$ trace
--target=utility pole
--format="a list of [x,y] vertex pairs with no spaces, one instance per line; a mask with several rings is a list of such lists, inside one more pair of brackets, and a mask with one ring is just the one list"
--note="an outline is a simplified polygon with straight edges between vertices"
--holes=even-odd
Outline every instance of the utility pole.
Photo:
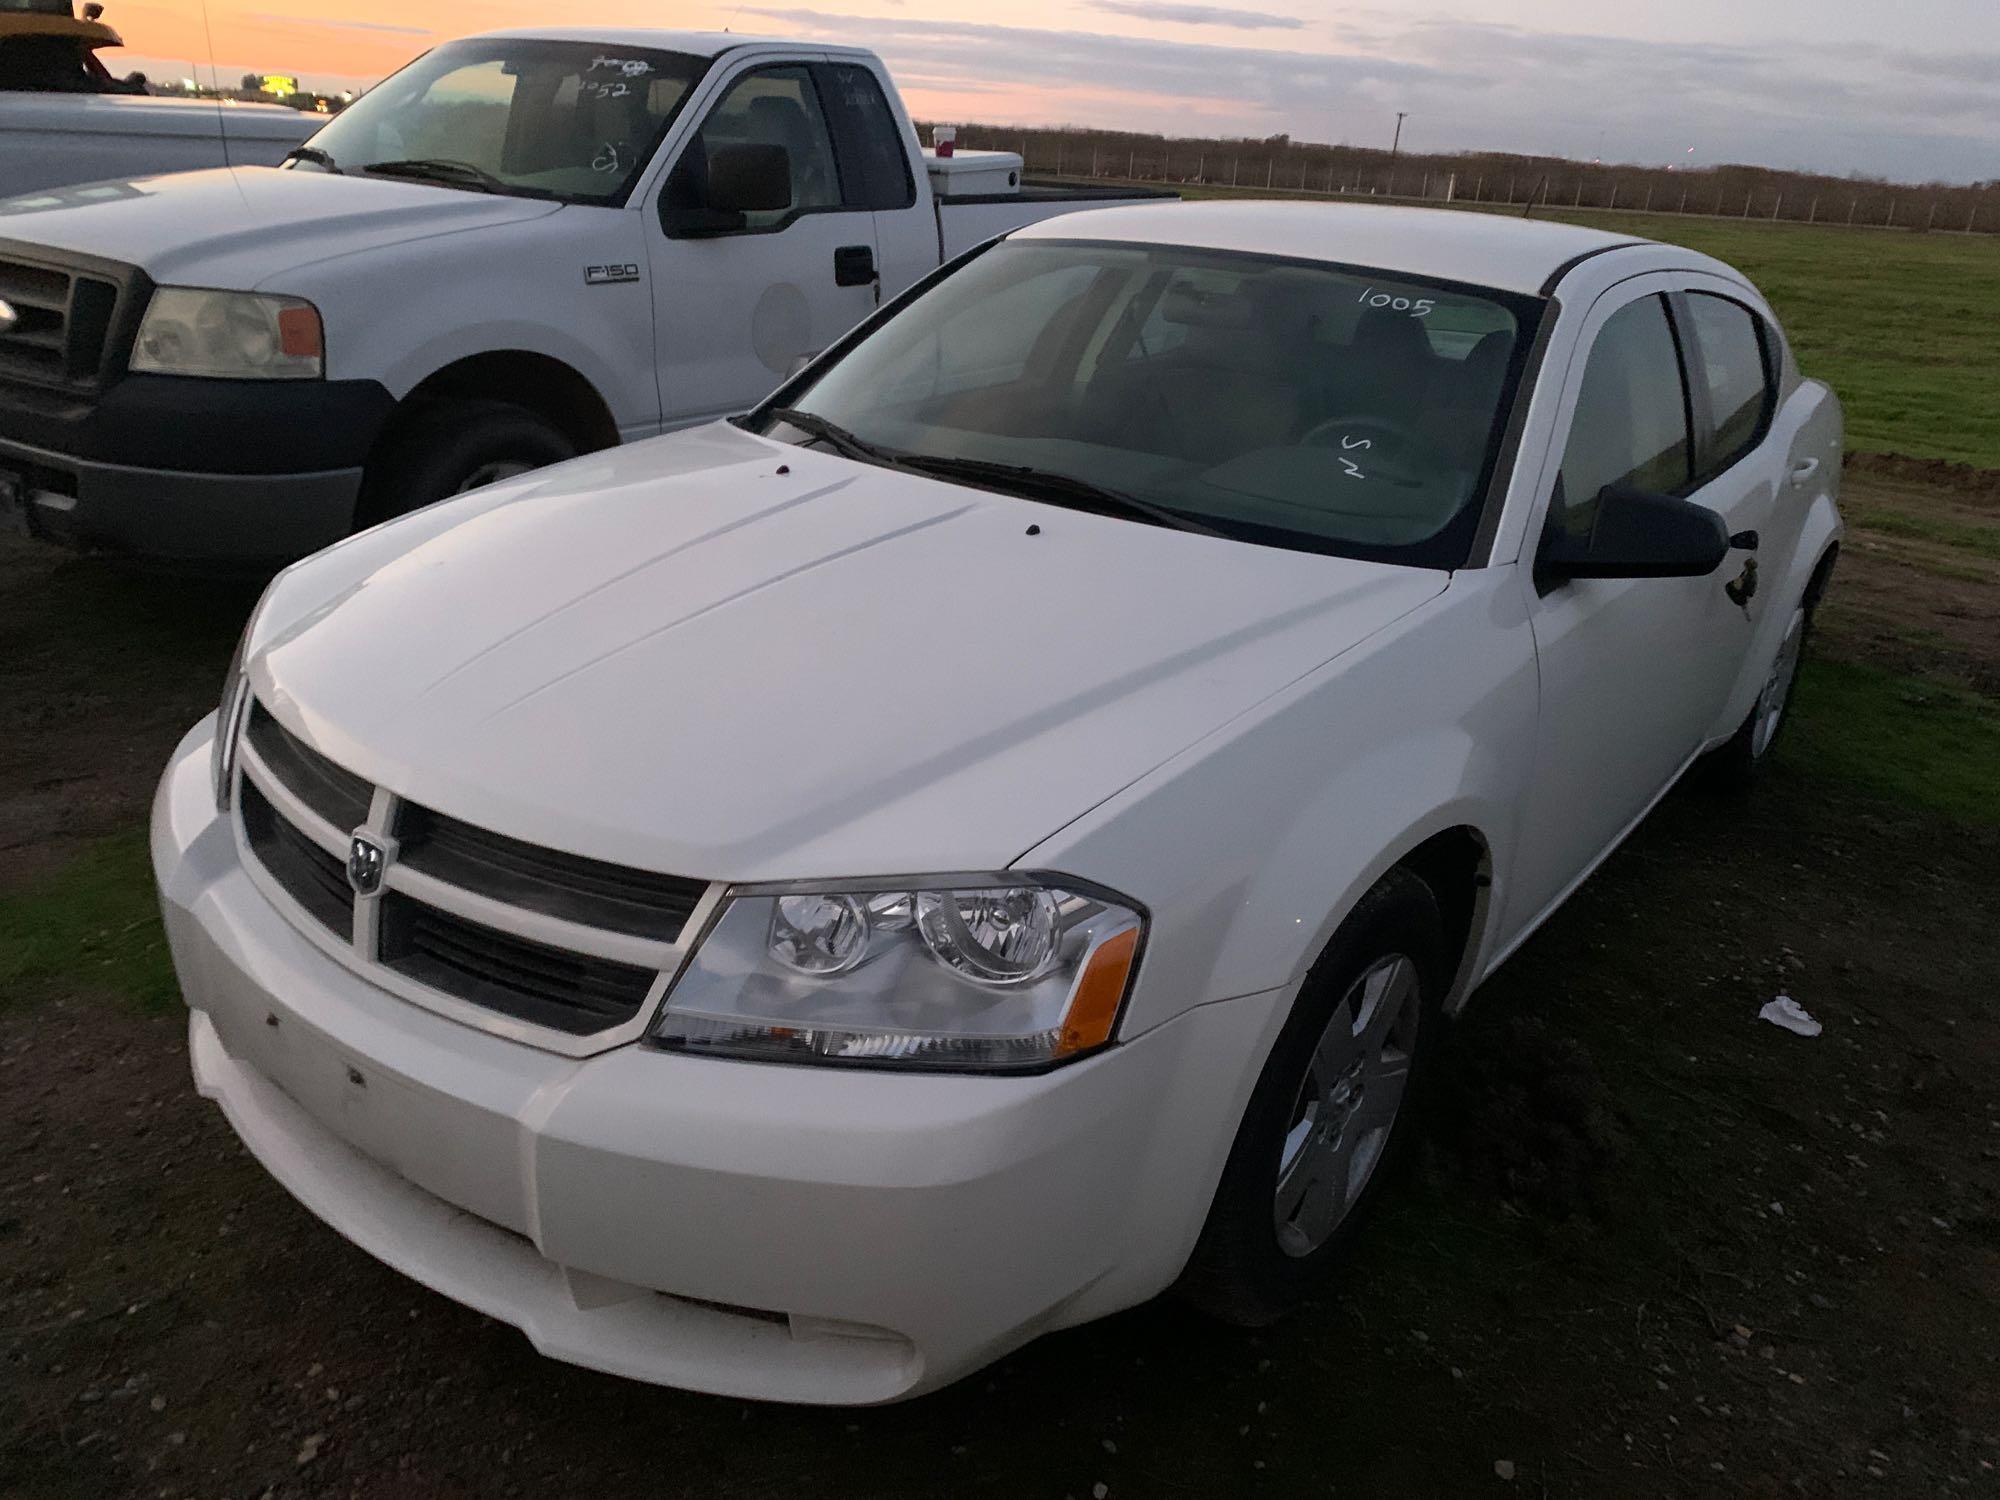
[[1392,159],[1398,154],[1400,142],[1400,134],[1403,122],[1409,112],[1399,111],[1396,115],[1396,123],[1394,137],[1392,141]]

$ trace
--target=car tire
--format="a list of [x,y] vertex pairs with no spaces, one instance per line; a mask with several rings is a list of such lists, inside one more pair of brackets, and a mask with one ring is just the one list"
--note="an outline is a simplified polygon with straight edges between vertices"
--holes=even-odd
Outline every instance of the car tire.
[[1814,600],[1809,596],[1794,607],[1767,676],[1747,715],[1730,738],[1711,752],[1705,770],[1709,785],[1726,792],[1742,792],[1755,785],[1788,718],[1792,695],[1811,631]]
[[[1343,1252],[1409,1145],[1442,1019],[1441,1001],[1446,983],[1442,918],[1432,891],[1415,875],[1396,868],[1361,899],[1314,966],[1268,1058],[1243,1116],[1200,1239],[1176,1290],[1187,1302],[1224,1321],[1253,1328],[1275,1322],[1306,1296]],[[1393,1068],[1401,1065],[1401,1085],[1393,1085]]]
[[431,403],[412,413],[384,443],[370,466],[356,526],[367,526],[576,455],[572,440],[540,416],[522,407],[499,400],[465,400]]

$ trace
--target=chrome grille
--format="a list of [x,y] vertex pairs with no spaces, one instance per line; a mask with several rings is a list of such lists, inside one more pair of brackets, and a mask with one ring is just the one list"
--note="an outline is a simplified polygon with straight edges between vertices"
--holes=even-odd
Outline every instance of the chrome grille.
[[[643,1030],[645,1009],[665,988],[719,888],[698,880],[635,869],[521,841],[386,793],[316,750],[254,700],[243,733],[236,804],[242,839],[268,892],[303,911],[302,929],[330,939],[340,957],[383,986],[450,1016],[576,1055],[623,1041]],[[348,879],[347,849],[357,833],[390,851],[380,889],[358,897]]]

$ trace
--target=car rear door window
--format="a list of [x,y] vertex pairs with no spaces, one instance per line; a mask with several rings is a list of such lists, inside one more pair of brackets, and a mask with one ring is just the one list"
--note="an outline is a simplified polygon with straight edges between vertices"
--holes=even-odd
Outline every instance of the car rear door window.
[[1680,350],[1664,297],[1650,294],[1615,312],[1600,329],[1588,359],[1562,466],[1551,523],[1579,538],[1588,538],[1594,526],[1599,494],[1609,486],[1627,486],[1658,493],[1684,493],[1691,480],[1689,410]]
[[1686,298],[1693,335],[1700,353],[1713,429],[1703,452],[1698,480],[1705,481],[1733,464],[1755,445],[1767,422],[1775,394],[1768,343],[1760,319],[1745,305],[1715,294],[1692,291]]

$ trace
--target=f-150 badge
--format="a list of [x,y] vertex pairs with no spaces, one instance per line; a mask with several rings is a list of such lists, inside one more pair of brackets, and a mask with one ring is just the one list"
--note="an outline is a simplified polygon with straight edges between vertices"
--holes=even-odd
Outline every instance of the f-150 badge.
[[588,285],[597,285],[635,282],[640,279],[640,269],[637,263],[610,263],[585,266],[585,280]]

